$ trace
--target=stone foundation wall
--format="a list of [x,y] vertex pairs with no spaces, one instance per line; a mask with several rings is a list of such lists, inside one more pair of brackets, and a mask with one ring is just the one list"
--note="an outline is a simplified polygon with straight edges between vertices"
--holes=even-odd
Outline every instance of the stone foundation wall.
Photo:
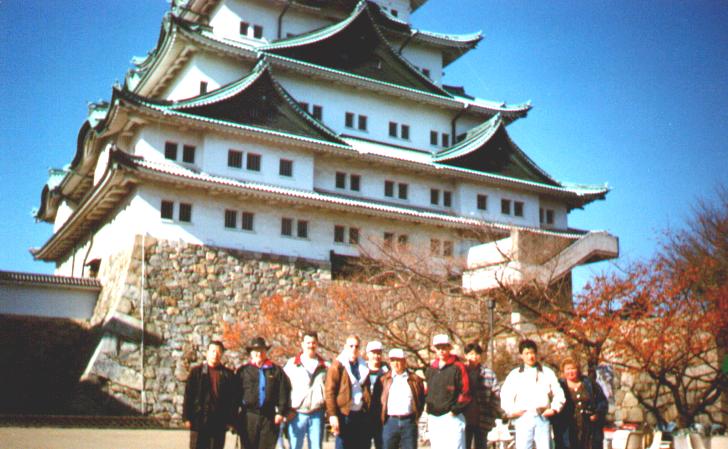
[[[303,291],[331,278],[329,265],[321,262],[146,238],[142,249],[142,239],[138,236],[134,249],[103,262],[108,268],[101,274],[106,277],[95,315],[103,324],[104,337],[86,371],[86,378],[96,380],[104,386],[106,393],[123,403],[142,409],[142,392],[144,392],[144,411],[154,417],[176,421],[180,419],[185,381],[190,367],[202,360],[202,355],[209,339],[221,337],[224,323],[233,324],[240,313],[258,307],[262,298],[294,289]],[[142,254],[145,262],[144,295],[142,299]],[[142,363],[141,353],[142,339],[144,343],[144,358]],[[142,322],[142,300],[144,304],[144,318]]]

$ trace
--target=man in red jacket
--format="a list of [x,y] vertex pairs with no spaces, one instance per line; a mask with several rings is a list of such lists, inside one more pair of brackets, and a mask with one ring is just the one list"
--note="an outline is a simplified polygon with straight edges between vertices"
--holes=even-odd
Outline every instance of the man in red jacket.
[[468,377],[465,366],[455,355],[451,354],[452,345],[447,334],[434,335],[433,346],[437,357],[426,370],[427,392],[426,403],[428,415],[430,441],[432,449],[465,449],[465,420],[463,412],[470,401],[470,393]]

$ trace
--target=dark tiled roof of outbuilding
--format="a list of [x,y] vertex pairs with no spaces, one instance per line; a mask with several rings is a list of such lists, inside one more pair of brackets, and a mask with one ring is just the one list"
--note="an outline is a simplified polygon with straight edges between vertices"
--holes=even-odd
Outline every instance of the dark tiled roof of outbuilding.
[[82,278],[63,276],[33,273],[5,271],[0,271],[0,283],[33,284],[46,286],[77,287],[97,289],[101,289],[101,284],[98,279],[92,278]]

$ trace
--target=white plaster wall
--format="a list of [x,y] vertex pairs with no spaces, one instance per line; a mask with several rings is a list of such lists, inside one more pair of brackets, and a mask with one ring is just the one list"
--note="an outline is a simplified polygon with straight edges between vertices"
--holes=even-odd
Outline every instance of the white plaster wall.
[[[273,202],[246,196],[234,197],[223,195],[211,195],[204,192],[158,186],[144,186],[137,191],[130,204],[137,226],[130,224],[122,228],[117,225],[114,232],[125,234],[124,240],[131,244],[134,234],[146,232],[149,236],[198,244],[203,244],[322,260],[329,260],[329,252],[333,250],[340,254],[356,255],[358,251],[356,246],[334,242],[334,224],[360,228],[360,242],[365,245],[371,238],[381,242],[384,231],[408,235],[410,244],[414,248],[429,248],[430,237],[456,241],[454,231],[434,226],[417,225],[347,213],[334,213],[312,208]],[[226,209],[255,213],[253,232],[240,229],[240,216],[238,216],[238,229],[229,229],[224,227],[224,213]],[[308,238],[287,237],[280,234],[282,217],[308,221]],[[175,217],[172,221],[160,219],[159,209],[162,199],[175,202]],[[178,206],[180,202],[192,203],[192,223],[180,223],[177,219]],[[294,236],[296,232],[296,225],[294,220]]]
[[[352,163],[343,164],[335,159],[328,157],[317,157],[315,169],[315,187],[334,192],[357,197],[377,199],[399,205],[422,207],[445,211],[457,210],[458,204],[456,183],[454,181],[441,179],[434,176],[418,175],[401,171],[397,171],[374,164]],[[360,175],[360,193],[350,190],[347,177],[347,185],[346,189],[335,188],[335,175],[337,171]],[[453,207],[449,208],[442,207],[442,190],[448,190],[452,192]],[[440,190],[440,206],[430,205],[430,191],[433,187]],[[384,192],[384,184],[386,180],[395,181],[394,197],[385,197]],[[398,183],[408,183],[408,200],[402,200],[398,198]]]
[[55,233],[68,219],[73,213],[76,208],[69,204],[69,199],[63,198],[60,202],[57,210],[55,219],[53,225],[53,232]]
[[[438,51],[430,47],[429,48],[414,42],[410,41],[402,52],[403,56],[412,64],[421,69],[428,69],[430,72],[430,79],[437,84],[441,84],[443,72],[442,63],[442,54]],[[397,46],[394,51],[398,50],[399,46]]]
[[[248,140],[232,139],[221,136],[208,135],[204,139],[205,159],[202,169],[209,173],[231,178],[254,181],[282,186],[309,190],[313,189],[314,158],[311,154],[299,150],[264,144],[258,141]],[[226,166],[229,148],[243,152],[243,168],[235,168]],[[255,153],[261,155],[261,168],[259,172],[245,169],[246,153]],[[293,161],[293,176],[280,176],[279,171],[279,164],[281,159],[288,159]]]
[[83,289],[61,288],[56,286],[48,287],[35,286],[31,285],[0,284],[0,314],[24,315],[78,319],[87,319],[91,317],[98,295],[96,291]]
[[[337,132],[397,145],[429,151],[433,148],[430,144],[430,130],[436,130],[449,133],[451,120],[455,113],[447,110],[426,106],[416,102],[389,97],[330,83],[324,83],[305,78],[295,77],[288,73],[280,73],[277,78],[296,100],[323,106],[323,122]],[[345,128],[345,115],[346,111],[368,116],[368,131],[361,131],[356,128]],[[410,125],[410,140],[389,137],[389,121]]]
[[204,165],[205,157],[204,139],[202,134],[198,132],[186,132],[177,127],[158,125],[160,124],[154,124],[143,127],[137,135],[131,147],[132,154],[144,157],[147,160],[159,162],[171,162],[165,158],[165,144],[167,141],[176,142],[178,146],[177,158],[181,165],[189,165],[181,163],[182,157],[183,145],[194,145],[196,148],[194,166],[201,167]]
[[208,92],[240,79],[250,72],[250,66],[242,61],[214,56],[204,53],[197,53],[189,60],[168,88],[164,98],[168,100],[178,100],[196,97],[200,94],[200,82],[205,80],[208,84]]
[[397,11],[397,18],[408,22],[411,14],[410,5],[410,0],[373,0],[378,4],[384,8],[385,10],[390,11],[393,9]]
[[539,207],[545,209],[543,210],[549,209],[554,210],[554,225],[548,225],[544,222],[543,227],[558,229],[568,229],[568,210],[565,204],[550,200],[541,198]]
[[55,274],[67,276],[82,277],[88,276],[88,268],[84,264],[95,259],[103,259],[122,250],[130,247],[133,243],[134,234],[142,233],[146,225],[145,218],[138,213],[138,198],[132,192],[129,197],[114,211],[110,214],[110,218],[101,226],[91,238],[79,243],[76,248],[70,251],[66,258],[57,263]]
[[[485,220],[524,226],[539,227],[539,199],[537,195],[467,182],[460,182],[458,188],[458,196],[460,200],[458,214],[475,218],[480,218]],[[477,194],[487,194],[487,211],[477,209]],[[522,201],[524,205],[524,217],[516,217],[513,213],[514,201]],[[511,215],[501,214],[501,199],[511,199]]]
[[286,38],[289,33],[293,35],[298,35],[317,29],[333,24],[334,22],[321,17],[303,13],[298,11],[289,9],[283,17],[282,26],[282,32],[281,37]]
[[[281,11],[281,8],[274,8],[262,1],[227,0],[221,3],[212,13],[210,19],[210,24],[213,29],[213,33],[221,37],[250,43],[254,45],[263,42],[268,42],[277,39],[277,18]],[[263,40],[258,40],[244,37],[240,35],[240,21],[244,21],[254,25],[261,25],[263,28]]]

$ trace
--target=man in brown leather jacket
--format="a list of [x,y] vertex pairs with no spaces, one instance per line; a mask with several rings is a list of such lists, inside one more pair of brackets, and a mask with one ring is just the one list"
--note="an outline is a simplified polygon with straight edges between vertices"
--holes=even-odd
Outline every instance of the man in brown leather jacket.
[[418,437],[418,421],[424,409],[424,403],[425,393],[423,380],[413,372],[407,370],[407,363],[402,349],[393,349],[389,351],[391,370],[382,376],[381,380],[382,388],[381,402],[383,429],[383,449],[416,449]]
[[326,408],[332,431],[336,437],[336,449],[369,449],[370,427],[367,415],[371,399],[369,388],[369,370],[365,361],[359,357],[360,339],[354,335],[347,337],[345,345],[341,353],[332,363],[327,372],[325,387],[325,396]]

